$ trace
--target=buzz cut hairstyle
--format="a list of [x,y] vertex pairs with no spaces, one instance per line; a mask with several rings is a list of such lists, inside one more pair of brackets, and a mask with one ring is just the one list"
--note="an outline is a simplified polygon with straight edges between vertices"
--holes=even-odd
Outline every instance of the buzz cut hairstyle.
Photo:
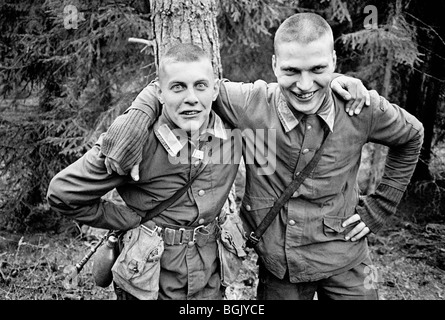
[[165,65],[170,63],[179,62],[194,62],[199,61],[203,59],[208,59],[211,63],[211,58],[202,48],[197,45],[190,43],[180,43],[170,47],[164,54],[160,59],[159,68],[159,72],[158,76],[159,76]]
[[274,39],[274,49],[276,54],[279,43],[287,42],[296,42],[304,44],[310,43],[319,39],[325,35],[329,35],[332,39],[332,49],[334,49],[333,44],[333,35],[331,27],[324,18],[317,14],[313,13],[297,13],[286,19],[279,27],[276,32]]

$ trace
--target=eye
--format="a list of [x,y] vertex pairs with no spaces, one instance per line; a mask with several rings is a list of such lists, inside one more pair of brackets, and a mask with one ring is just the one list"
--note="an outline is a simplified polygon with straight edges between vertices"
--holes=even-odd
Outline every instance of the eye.
[[176,84],[172,86],[171,89],[171,90],[175,92],[179,92],[183,90],[184,86],[179,84]]
[[205,83],[197,83],[196,86],[197,89],[200,90],[204,90],[209,86]]
[[316,73],[320,73],[324,71],[325,70],[325,66],[319,66],[315,67],[311,70],[314,70],[312,71]]
[[296,69],[292,68],[284,68],[283,71],[285,75],[293,75],[298,73],[298,71]]

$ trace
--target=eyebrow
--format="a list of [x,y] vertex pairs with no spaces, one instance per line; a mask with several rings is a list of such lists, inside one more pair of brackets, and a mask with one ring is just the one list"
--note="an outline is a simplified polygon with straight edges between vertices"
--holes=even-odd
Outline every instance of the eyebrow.
[[[178,80],[174,80],[170,82],[169,81],[168,86],[177,85],[177,84],[181,85],[186,86],[186,83],[182,81]],[[202,82],[208,83],[207,84],[211,82],[207,79],[199,79],[194,82],[194,84]]]
[[[291,66],[283,66],[282,65],[281,70],[288,70],[297,71],[301,71],[302,69]],[[320,63],[322,64],[313,65],[306,69],[311,70],[312,70],[316,68],[323,68],[328,66],[328,64],[326,64]]]

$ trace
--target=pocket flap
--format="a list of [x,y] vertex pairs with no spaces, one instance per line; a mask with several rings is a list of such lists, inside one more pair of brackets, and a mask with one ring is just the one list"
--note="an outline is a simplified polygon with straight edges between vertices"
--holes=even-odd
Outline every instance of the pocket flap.
[[341,226],[343,225],[342,224],[345,219],[346,218],[334,216],[325,216],[323,219],[323,224],[327,227],[335,231],[335,232],[342,233],[346,228]]
[[277,199],[272,198],[260,197],[254,197],[246,195],[245,195],[242,202],[242,206],[246,211],[258,210],[272,207]]

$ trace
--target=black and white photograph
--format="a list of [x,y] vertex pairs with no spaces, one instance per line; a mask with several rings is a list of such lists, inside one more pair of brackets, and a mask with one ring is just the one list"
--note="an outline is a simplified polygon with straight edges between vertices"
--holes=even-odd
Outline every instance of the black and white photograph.
[[[0,0],[0,301],[157,300],[150,305],[155,311],[157,304],[170,319],[262,317],[270,318],[298,307],[293,301],[367,301],[445,300],[445,17],[445,1],[413,0],[60,0]],[[324,311],[309,304],[306,311]],[[374,310],[368,304],[357,311]]]

